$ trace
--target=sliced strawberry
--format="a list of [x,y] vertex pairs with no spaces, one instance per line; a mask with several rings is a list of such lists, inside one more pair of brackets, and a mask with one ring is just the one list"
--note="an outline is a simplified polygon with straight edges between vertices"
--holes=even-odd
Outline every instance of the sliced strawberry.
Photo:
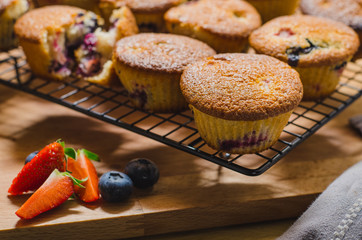
[[32,191],[38,189],[42,185],[52,172],[54,169],[58,169],[60,171],[65,171],[64,150],[62,144],[58,142],[55,142],[48,145],[41,150],[32,160],[32,161],[25,165],[14,180],[8,191],[11,195],[17,195],[21,194],[25,192]]
[[98,178],[96,170],[93,164],[87,156],[86,150],[82,149],[83,150],[78,150],[76,160],[72,158],[68,157],[68,171],[70,171],[72,176],[78,179],[83,179],[88,178],[82,185],[86,188],[81,188],[77,186],[74,186],[75,193],[82,201],[87,202],[92,202],[98,200],[100,196],[98,186]]
[[56,169],[55,169],[37,191],[33,193],[33,195],[16,211],[16,215],[23,219],[30,219],[46,211],[56,207],[63,203],[65,201],[74,193],[73,182],[71,178],[68,173],[61,173]]

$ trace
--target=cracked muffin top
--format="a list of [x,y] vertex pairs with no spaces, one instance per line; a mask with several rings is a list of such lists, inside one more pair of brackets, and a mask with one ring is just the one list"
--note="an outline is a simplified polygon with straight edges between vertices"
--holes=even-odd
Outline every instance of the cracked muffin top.
[[338,0],[302,0],[300,5],[302,12],[306,14],[311,15],[329,18],[342,22],[347,25],[348,25],[354,29],[358,30],[362,30],[362,0],[342,0],[344,1]]
[[250,35],[249,40],[250,45],[259,53],[270,55],[290,64],[292,66],[306,67],[311,66],[320,66],[331,65],[345,60],[349,58],[358,50],[359,44],[358,35],[349,27],[342,23],[329,19],[311,16],[284,16],[272,20],[268,22],[260,28],[256,30]]
[[261,25],[261,20],[260,16],[254,7],[250,4],[246,2],[238,0],[202,0],[198,1],[191,1],[173,8],[166,12],[165,19],[170,23],[180,23],[193,25],[194,27],[203,29],[217,35],[234,38],[242,37],[246,37],[255,29]]
[[114,52],[114,58],[118,61],[131,67],[143,70],[174,73],[181,73],[188,64],[205,57],[211,56],[215,54],[214,50],[206,44],[200,41],[188,37],[170,34],[144,33],[123,38],[117,42]]
[[292,111],[298,105],[302,98],[303,92],[303,88],[298,73],[287,64],[272,57],[264,55],[235,53],[228,54],[220,54],[201,60],[189,65],[183,72],[180,83],[181,89],[186,101],[202,112],[217,117],[228,120],[239,120],[248,121],[264,119]]
[[66,6],[56,6],[49,6],[35,9],[27,13],[17,20],[15,26],[15,30],[16,34],[20,37],[36,43],[40,42],[46,37],[45,33],[51,29],[55,31],[58,31],[67,26],[69,26],[75,22],[75,17],[79,14],[83,14],[87,11],[76,7]]

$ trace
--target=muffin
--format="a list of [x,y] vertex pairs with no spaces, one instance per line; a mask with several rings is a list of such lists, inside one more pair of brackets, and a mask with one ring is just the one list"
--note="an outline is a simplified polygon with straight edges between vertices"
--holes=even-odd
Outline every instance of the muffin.
[[299,1],[300,0],[246,0],[254,6],[260,14],[262,19],[264,23],[274,18],[281,16],[294,14],[298,7]]
[[8,50],[17,46],[17,40],[14,33],[14,24],[16,20],[26,12],[28,11],[29,7],[27,0],[2,0],[0,3],[0,50]]
[[187,0],[100,0],[100,8],[104,15],[107,15],[107,11],[111,9],[117,8],[124,5],[128,6],[134,14],[139,28],[141,32],[165,32],[166,30],[165,23],[163,17],[164,13],[169,9]]
[[202,58],[214,55],[215,51],[206,44],[194,39],[183,36],[168,34],[144,33],[124,38],[117,42],[113,57],[116,72],[125,88],[129,93],[130,99],[136,107],[153,112],[176,112],[181,111],[187,108],[187,104],[181,93],[179,85],[181,74],[186,65]]
[[200,135],[211,148],[231,153],[243,154],[260,152],[268,148],[277,141],[292,112],[302,99],[303,89],[298,73],[285,63],[271,57],[263,55],[235,53],[221,54],[201,60],[189,65],[183,72],[180,84],[182,93],[194,114],[194,119]]
[[303,13],[311,15],[329,18],[338,21],[342,22],[352,28],[358,33],[361,42],[362,36],[362,5],[360,0],[342,0],[344,1],[336,0],[301,0],[300,7]]
[[319,100],[331,94],[335,89],[338,84],[340,76],[347,63],[357,51],[359,44],[359,40],[357,34],[349,27],[339,22],[328,19],[310,16],[284,16],[272,20],[267,23],[252,33],[249,39],[250,44],[257,52],[275,57],[287,63],[299,72],[304,88],[304,100]]
[[98,8],[98,4],[99,0],[33,0],[35,6],[38,7],[42,7],[50,5],[67,5],[77,7],[95,12],[95,13],[99,13]]
[[76,71],[77,75],[87,81],[107,86],[115,86],[120,85],[120,81],[115,73],[112,59],[113,49],[117,41],[122,38],[128,36],[138,33],[137,25],[134,16],[128,8],[124,6],[113,11],[109,21],[111,24],[109,30],[105,31],[99,28],[93,33],[88,33],[84,38],[84,40],[80,47],[75,51],[75,55],[78,65]]
[[[15,25],[15,31],[19,38],[20,44],[22,46],[28,62],[33,73],[38,76],[49,79],[60,80],[64,80],[76,72],[78,76],[85,77],[94,77],[99,74],[111,77],[112,74],[103,73],[103,65],[109,60],[111,60],[112,48],[116,40],[120,38],[137,32],[137,27],[134,19],[129,9],[120,9],[115,12],[114,19],[114,27],[106,35],[101,29],[102,23],[102,19],[92,12],[88,12],[79,8],[67,6],[58,6],[54,5],[36,9],[27,13],[18,20]],[[105,68],[111,71],[113,65],[109,63]],[[101,84],[107,81],[111,82],[111,79],[102,79]]]
[[191,1],[173,8],[167,11],[164,17],[168,31],[175,34],[186,35],[202,41],[208,44],[218,52],[241,52],[246,50],[248,43],[248,37],[250,33],[261,25],[261,19],[255,8],[246,2],[238,0],[201,0],[199,1]]

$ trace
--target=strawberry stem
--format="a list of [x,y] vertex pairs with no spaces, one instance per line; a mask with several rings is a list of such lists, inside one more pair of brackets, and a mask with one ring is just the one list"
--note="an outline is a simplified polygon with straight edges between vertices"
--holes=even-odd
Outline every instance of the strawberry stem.
[[65,146],[65,142],[60,139],[56,140],[56,142],[60,144],[64,149]]

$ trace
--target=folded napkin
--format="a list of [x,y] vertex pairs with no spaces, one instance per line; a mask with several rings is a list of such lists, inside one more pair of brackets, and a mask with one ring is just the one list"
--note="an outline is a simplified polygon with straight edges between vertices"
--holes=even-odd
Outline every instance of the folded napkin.
[[297,221],[280,237],[276,240],[352,240],[362,240],[362,160],[346,171],[331,184],[315,201]]

